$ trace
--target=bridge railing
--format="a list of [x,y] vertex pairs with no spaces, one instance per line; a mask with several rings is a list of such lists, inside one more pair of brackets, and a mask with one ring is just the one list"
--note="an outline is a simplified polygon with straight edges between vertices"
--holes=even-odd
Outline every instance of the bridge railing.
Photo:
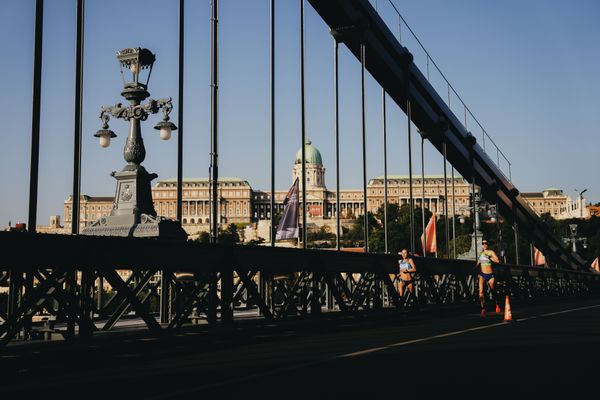
[[[4,296],[0,316],[0,344],[4,345],[17,337],[35,337],[36,333],[51,331],[69,338],[90,336],[97,330],[115,330],[128,315],[134,314],[143,320],[151,334],[173,331],[184,325],[205,321],[209,323],[231,323],[244,310],[266,319],[275,319],[328,312],[350,312],[380,310],[403,312],[423,310],[443,306],[463,306],[479,302],[475,261],[416,258],[415,291],[401,298],[396,288],[397,256],[258,246],[228,246],[146,239],[33,234],[0,231],[0,242],[5,251],[0,258],[0,283],[12,289]],[[544,297],[587,296],[600,294],[600,274],[511,265],[497,265],[495,269],[501,289],[519,299],[538,299]],[[54,321],[51,327],[36,328],[33,318],[40,315],[47,315]],[[98,301],[103,280],[112,288]]]

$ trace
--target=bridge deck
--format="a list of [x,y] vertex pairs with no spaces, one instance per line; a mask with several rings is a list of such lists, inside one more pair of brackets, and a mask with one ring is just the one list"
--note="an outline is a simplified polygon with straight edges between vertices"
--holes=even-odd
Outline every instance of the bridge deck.
[[157,339],[134,335],[97,337],[93,343],[66,344],[58,343],[11,345],[0,358],[1,375],[5,383],[0,387],[0,393],[61,393],[61,398],[98,392],[122,397],[126,394],[148,399],[187,398],[200,394],[209,398],[225,394],[227,399],[242,394],[272,398],[309,396],[316,398],[382,394],[430,396],[437,393],[460,392],[476,395],[480,389],[497,392],[548,394],[567,393],[574,395],[596,388],[592,370],[584,360],[596,360],[600,351],[600,300],[580,300],[513,307],[514,322],[502,323],[502,315],[492,314],[482,320],[476,312],[415,318],[385,317],[375,315],[338,318],[321,317],[313,324],[286,322],[274,325],[261,322],[238,325],[233,329],[198,327],[173,336]]

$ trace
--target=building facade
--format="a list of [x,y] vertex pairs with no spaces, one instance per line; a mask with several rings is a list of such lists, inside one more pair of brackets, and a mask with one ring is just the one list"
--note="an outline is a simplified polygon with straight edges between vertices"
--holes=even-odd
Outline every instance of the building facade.
[[520,193],[521,195],[529,204],[538,215],[547,213],[555,219],[588,218],[590,213],[589,207],[586,207],[585,200],[580,194],[574,202],[570,196],[564,194],[562,190],[557,188],[552,187],[539,192]]
[[[221,224],[248,224],[271,219],[271,191],[254,190],[245,179],[223,177],[218,180],[218,214]],[[463,178],[447,178],[445,183],[443,175],[426,175],[423,183],[420,176],[414,175],[413,180],[413,197],[416,207],[423,206],[438,215],[444,215],[446,189],[448,194],[448,215],[469,215],[471,185]],[[325,172],[320,151],[308,140],[305,144],[306,200],[308,221],[320,226],[337,217],[336,192],[327,189],[325,182]],[[183,178],[182,225],[189,234],[208,229],[211,216],[211,184],[208,178]],[[573,214],[574,210],[586,209],[581,202],[578,208],[573,206],[571,199],[559,189],[550,188],[538,193],[521,193],[539,215],[547,212],[555,218]],[[152,191],[153,202],[157,214],[172,219],[176,219],[177,179],[158,180]],[[82,195],[80,199],[80,229],[109,214],[113,207],[114,197],[97,197]],[[348,220],[363,215],[365,207],[362,189],[340,189],[340,219]],[[409,204],[410,194],[410,178],[405,175],[388,175],[387,184],[388,202],[401,205]],[[369,180],[367,186],[367,211],[375,213],[384,203],[385,184],[383,175]],[[292,170],[292,182],[297,179],[302,183],[302,157],[300,149],[296,154]],[[283,205],[288,189],[275,191],[274,207],[276,213],[283,211]],[[64,222],[66,231],[70,231],[72,200],[70,196],[64,203]]]
[[[237,178],[224,178],[219,178],[217,187],[218,199],[218,207],[217,214],[220,219],[220,223],[251,223],[253,209],[252,204],[253,190],[247,181]],[[182,226],[193,225],[209,224],[211,215],[210,182],[208,178],[184,178],[183,183],[182,214]],[[152,190],[152,197],[157,214],[172,219],[176,219],[177,183],[176,179],[160,180]]]
[[587,205],[587,210],[588,218],[595,217],[600,217],[600,206]]
[[[221,224],[248,224],[271,218],[271,191],[253,190],[248,181],[238,178],[223,178],[218,180],[218,214]],[[336,192],[327,189],[325,182],[325,172],[320,151],[308,140],[305,145],[307,218],[318,225],[326,220],[337,218]],[[206,178],[183,178],[182,225],[189,232],[194,231],[193,226],[203,231],[209,227],[211,215],[210,181]],[[152,197],[157,214],[172,219],[176,219],[177,185],[176,179],[159,180],[152,190]],[[80,199],[80,229],[109,214],[113,207],[114,198],[82,195]],[[340,191],[340,219],[351,219],[363,215],[364,210],[363,189],[345,189]],[[444,183],[443,176],[425,176],[425,207],[438,214],[444,214]],[[410,196],[408,176],[390,175],[388,179],[388,202],[401,205],[408,204]],[[376,177],[368,181],[367,195],[368,199],[367,210],[375,213],[384,203],[384,177]],[[454,178],[454,202],[456,214],[464,213],[469,201],[470,186],[467,181],[461,178]],[[302,157],[300,149],[296,155],[292,170],[292,182],[297,179],[302,183]],[[71,222],[72,199],[70,195],[64,203],[64,216],[65,230],[70,230]],[[276,190],[274,204],[276,214],[283,211],[285,197],[288,190]],[[421,178],[413,177],[413,195],[416,206],[421,207]],[[448,191],[449,213],[452,213],[452,180],[447,178]]]
[[[114,197],[104,196],[96,196],[80,195],[80,230],[84,227],[89,225],[98,219],[109,215],[114,205]],[[72,220],[72,196],[68,196],[63,205],[64,219],[63,217],[65,231],[71,232]]]

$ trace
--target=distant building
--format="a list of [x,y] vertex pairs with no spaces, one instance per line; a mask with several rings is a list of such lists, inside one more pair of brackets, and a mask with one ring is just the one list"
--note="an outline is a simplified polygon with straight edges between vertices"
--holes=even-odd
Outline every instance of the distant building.
[[[239,178],[231,178],[221,177],[218,182],[218,207],[217,214],[222,224],[236,223],[243,224],[250,224],[271,219],[271,191],[253,190],[247,180]],[[320,151],[308,140],[305,145],[307,222],[320,226],[331,223],[336,217],[336,192],[328,189],[325,183],[325,172]],[[208,229],[211,216],[210,181],[206,178],[183,178],[182,225],[187,232],[192,234]],[[177,179],[165,179],[158,181],[152,189],[152,197],[157,214],[169,218],[176,219]],[[110,215],[113,205],[114,197],[98,197],[82,195],[80,199],[80,229],[101,218]],[[424,206],[438,215],[444,214],[444,175],[425,175]],[[363,215],[364,210],[363,189],[340,189],[340,219],[348,220]],[[402,175],[388,175],[388,202],[401,205],[408,204],[410,196],[409,187],[409,177]],[[470,200],[470,185],[464,178],[454,178],[454,209],[456,214],[467,214]],[[370,179],[367,186],[368,205],[367,210],[374,213],[384,204],[384,178],[381,176]],[[292,170],[292,183],[297,177],[302,181],[302,158],[300,149],[296,154]],[[421,176],[413,176],[413,195],[416,207],[421,207]],[[71,231],[71,220],[72,198],[69,196],[64,203],[64,216],[65,230]],[[288,188],[275,191],[274,208],[276,213],[283,211],[283,204]],[[447,177],[448,201],[449,214],[452,214],[452,179]]]
[[[80,229],[88,225],[100,218],[109,215],[114,203],[114,197],[104,196],[96,196],[80,195]],[[64,228],[69,232],[71,232],[71,227],[72,223],[71,219],[72,213],[72,196],[68,196],[63,205],[64,215]]]
[[36,232],[40,233],[59,234],[67,234],[71,233],[71,230],[61,226],[60,219],[61,217],[58,215],[50,215],[50,222],[48,226],[42,226],[38,225],[36,228]]
[[530,205],[537,214],[540,215],[547,213],[555,219],[585,218],[589,218],[589,211],[585,204],[585,200],[582,196],[578,196],[574,202],[570,196],[564,194],[562,190],[557,188],[552,187],[539,192],[520,193],[521,195]]
[[596,206],[589,205],[587,208],[588,218],[591,217],[600,217],[600,206]]
[[25,232],[27,231],[26,224],[27,223],[16,223],[15,226],[12,226],[12,224],[10,220],[9,223],[8,227],[4,228],[4,231],[18,231]]

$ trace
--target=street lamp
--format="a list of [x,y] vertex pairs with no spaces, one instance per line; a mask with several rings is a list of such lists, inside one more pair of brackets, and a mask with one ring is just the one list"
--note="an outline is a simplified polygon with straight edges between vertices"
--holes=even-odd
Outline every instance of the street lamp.
[[489,219],[491,223],[496,223],[497,221],[497,215],[496,206],[494,205],[489,205],[489,209],[487,210],[489,214],[490,218]]
[[[498,221],[497,212],[497,206],[494,204],[485,203],[480,200],[479,196],[476,196],[476,205],[477,211],[476,216],[476,226],[478,233],[481,226],[480,223],[481,218],[479,213],[484,214],[484,217],[492,223],[496,223]],[[474,207],[470,206],[471,207],[460,207],[457,211],[464,213],[467,212],[472,213]],[[465,217],[462,213],[459,219],[459,223],[464,224],[465,222]]]
[[567,245],[572,245],[572,252],[576,254],[577,248],[576,246],[577,242],[582,242],[583,248],[587,248],[587,238],[585,238],[577,237],[577,231],[578,227],[577,224],[569,224],[570,237],[566,237],[562,238],[564,243]]
[[474,231],[471,235],[472,239],[470,248],[468,252],[459,255],[458,259],[477,259],[477,249],[481,247],[482,233],[481,235],[480,228],[479,209],[478,205],[480,200],[479,195],[479,188],[475,186],[471,195],[473,206],[467,206],[461,207],[457,210],[460,214],[459,221],[461,224],[465,224],[465,213],[473,214],[475,223]]
[[[481,217],[488,219],[490,222],[498,224],[497,206],[481,200],[481,196],[479,187],[475,187],[474,192],[470,195],[473,196],[473,206],[460,207],[457,211],[460,212],[459,221],[462,225],[466,222],[465,213],[472,214],[475,220],[475,226],[470,249],[469,252],[459,255],[458,259],[472,259],[477,256],[476,249],[480,248],[483,234],[480,230],[481,224],[480,226]],[[501,253],[503,254],[501,235],[499,236],[500,248]],[[497,226],[499,233],[501,229]]]
[[[117,236],[168,237],[186,238],[186,234],[181,227],[180,223],[158,216],[154,208],[151,191],[151,181],[158,176],[153,173],[148,173],[141,164],[145,160],[146,154],[140,126],[140,122],[162,110],[163,118],[154,128],[159,130],[161,139],[168,140],[177,128],[168,118],[173,107],[171,97],[157,100],[149,98],[148,85],[156,55],[147,49],[141,48],[128,48],[118,51],[116,56],[119,63],[123,84],[122,96],[131,104],[125,107],[120,103],[110,106],[101,107],[100,118],[103,126],[94,136],[99,138],[100,147],[109,147],[111,140],[117,136],[109,127],[110,117],[129,121],[129,132],[125,145],[123,155],[127,164],[121,171],[110,173],[117,181],[115,200],[110,215],[99,219],[82,231],[84,235]],[[148,98],[147,103],[141,103]]]
[[461,214],[459,218],[459,222],[464,225],[465,219],[464,213],[474,214],[475,222],[475,228],[479,236],[481,236],[480,228],[480,224],[479,211],[481,210],[480,203],[480,192],[478,187],[475,187],[474,193],[471,193],[471,196],[473,196],[474,202],[474,206],[467,206],[459,207],[457,211]]

